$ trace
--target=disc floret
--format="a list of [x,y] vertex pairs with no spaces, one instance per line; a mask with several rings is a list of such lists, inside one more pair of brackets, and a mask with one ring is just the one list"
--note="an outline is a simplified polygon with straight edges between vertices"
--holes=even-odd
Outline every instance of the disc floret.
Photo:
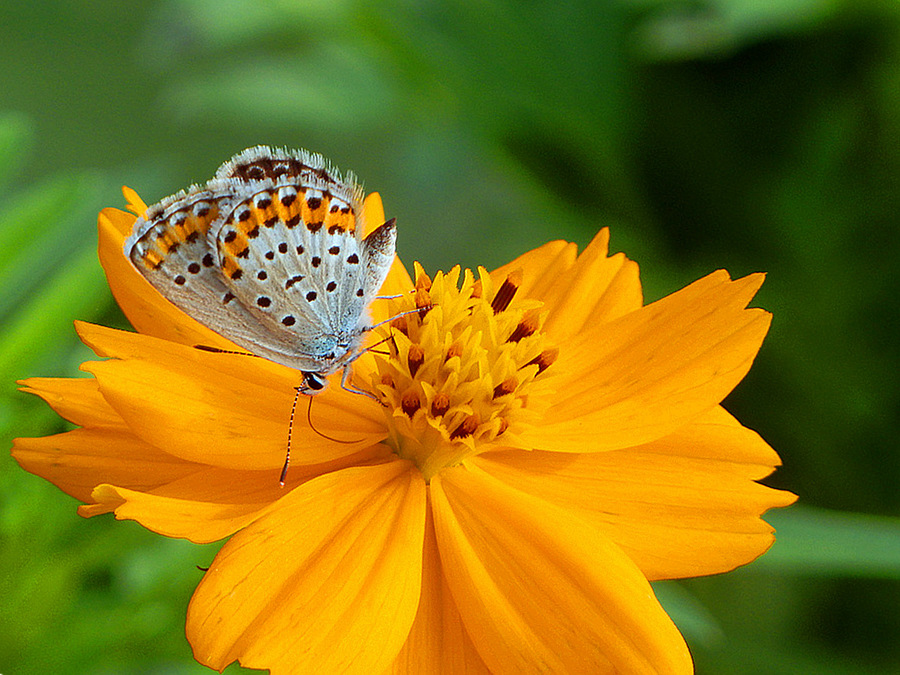
[[385,406],[389,430],[387,442],[402,457],[415,462],[427,481],[443,468],[460,464],[465,458],[497,447],[525,447],[517,441],[517,433],[534,423],[543,411],[534,403],[549,397],[532,395],[541,384],[541,376],[557,357],[558,350],[547,344],[541,329],[545,316],[540,301],[515,298],[522,281],[521,272],[512,272],[497,289],[486,269],[478,268],[479,278],[457,266],[446,273],[439,272],[431,280],[417,264],[415,293],[397,303],[397,314],[417,309],[393,321],[385,342],[390,354],[379,358],[374,387]]

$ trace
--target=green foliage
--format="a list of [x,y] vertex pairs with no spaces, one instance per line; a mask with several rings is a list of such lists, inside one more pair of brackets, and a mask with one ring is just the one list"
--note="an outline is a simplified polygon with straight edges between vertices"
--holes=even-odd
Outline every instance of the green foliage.
[[783,512],[772,512],[768,518],[779,533],[779,540],[768,555],[759,562],[758,568],[779,572],[823,577],[846,576],[868,577],[895,581],[900,580],[900,519],[825,510],[799,506]]
[[[778,543],[761,561],[723,577],[657,584],[660,597],[689,639],[700,673],[894,673],[900,660],[900,461],[898,455],[900,292],[900,11],[894,2],[871,0],[643,0],[550,2],[369,0],[244,2],[239,0],[99,0],[88,10],[73,2],[38,0],[26,12],[0,7],[4,101],[0,116],[0,424],[4,439],[57,432],[64,427],[40,402],[14,392],[14,380],[33,375],[73,375],[90,354],[75,339],[72,319],[121,324],[96,261],[95,217],[100,207],[120,205],[119,184],[135,186],[148,202],[207,176],[233,152],[257,143],[314,149],[361,175],[400,224],[400,254],[433,269],[454,264],[495,266],[554,237],[585,243],[601,225],[611,225],[613,246],[640,262],[649,301],[722,266],[736,276],[762,269],[770,273],[757,302],[775,313],[774,326],[751,374],[725,405],[778,449],[785,465],[769,482],[799,493],[802,505],[766,516],[778,528]],[[193,662],[183,634],[184,607],[214,549],[161,539],[129,523],[75,517],[73,500],[19,469],[8,456],[0,461],[0,673],[207,673]]]

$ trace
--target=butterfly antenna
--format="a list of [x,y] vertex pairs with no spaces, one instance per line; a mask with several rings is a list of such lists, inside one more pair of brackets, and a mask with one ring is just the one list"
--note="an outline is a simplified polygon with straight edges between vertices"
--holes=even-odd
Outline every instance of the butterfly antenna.
[[227,350],[201,344],[192,345],[197,350],[214,353],[238,355],[262,358],[259,355],[247,352],[231,350]]
[[379,351],[375,348],[388,342],[394,342],[393,332],[386,337],[382,339],[370,346],[363,349],[362,352],[368,352],[377,354],[386,355],[391,352]]
[[414,288],[404,292],[398,294],[388,295],[378,295],[373,298],[373,300],[377,300],[396,299],[402,298],[409,294],[415,294],[418,289]]
[[337,443],[346,444],[352,444],[364,439],[350,440],[344,440],[335,438],[324,433],[317,429],[314,425],[311,418],[312,397],[311,395],[307,412],[307,420],[310,427],[314,432],[323,438]]
[[396,319],[409,315],[421,312],[426,309],[431,309],[431,306],[404,311],[396,314],[386,319],[368,327],[364,330],[370,331],[390,323]]
[[[279,486],[284,487],[287,473],[290,461],[290,456],[292,445],[292,434],[298,401],[301,393],[301,387],[295,387],[295,395],[293,400],[289,419],[289,423],[285,461],[279,479]],[[310,428],[321,437],[336,443],[345,444],[352,444],[364,439],[350,440],[344,440],[332,437],[322,432],[316,428],[312,421],[311,412],[313,396],[309,396],[309,401],[307,409],[307,420]]]
[[[289,425],[287,437],[287,444],[285,460],[280,476],[279,482],[279,486],[284,487],[290,460],[290,455],[292,444],[292,433],[297,404],[301,391],[300,387],[295,387],[295,395],[292,403],[289,420]],[[311,405],[311,396],[310,398],[310,407]]]

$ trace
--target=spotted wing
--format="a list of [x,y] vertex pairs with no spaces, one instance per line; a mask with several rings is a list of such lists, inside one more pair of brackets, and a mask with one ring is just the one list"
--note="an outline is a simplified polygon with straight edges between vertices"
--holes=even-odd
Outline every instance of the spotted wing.
[[265,146],[256,146],[242,151],[220,166],[213,180],[231,180],[246,183],[268,180],[327,189],[334,193],[350,198],[359,190],[351,173],[344,177],[321,155],[300,150],[275,149]]
[[202,324],[251,352],[304,371],[332,372],[352,358],[368,321],[364,310],[379,289],[393,260],[396,233],[391,220],[363,240],[361,217],[362,190],[349,175],[344,178],[319,155],[260,147],[247,149],[224,164],[205,187],[194,186],[149,208],[125,244],[125,252],[140,272],[170,301]]
[[255,319],[242,307],[235,307],[230,314],[223,317],[221,309],[222,299],[229,291],[216,262],[216,257],[208,242],[208,230],[228,208],[233,198],[232,194],[220,191],[215,193],[204,187],[194,186],[148,208],[144,216],[137,219],[132,233],[125,242],[124,252],[141,274],[167,299],[191,317],[227,338],[231,337],[227,329],[228,325],[252,323]]
[[361,207],[361,191],[357,186],[330,178],[314,180],[307,177],[311,185],[297,184],[291,177],[257,182],[255,191],[237,202],[216,231],[210,231],[210,241],[217,249],[218,263],[236,301],[245,306],[265,329],[266,342],[260,354],[281,362],[306,358],[316,366],[304,365],[301,369],[329,372],[341,366],[354,352],[367,322],[364,311],[386,275],[385,257],[393,258],[395,235],[392,224],[379,234],[377,251],[362,239],[358,221]]

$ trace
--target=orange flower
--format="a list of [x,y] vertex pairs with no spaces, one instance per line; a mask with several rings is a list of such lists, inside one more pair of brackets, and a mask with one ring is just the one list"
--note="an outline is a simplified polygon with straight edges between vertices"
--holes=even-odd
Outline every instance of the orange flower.
[[[648,581],[720,573],[751,561],[770,547],[774,534],[759,514],[794,502],[795,496],[756,484],[780,463],[773,449],[718,405],[749,370],[771,321],[768,312],[745,308],[764,279],[758,274],[733,281],[721,270],[662,300],[643,307],[637,265],[620,254],[608,257],[606,229],[578,256],[574,244],[554,241],[491,273],[454,270],[430,278],[417,267],[415,283],[396,262],[382,291],[402,296],[372,303],[376,322],[418,307],[369,337],[383,343],[354,362],[354,386],[376,393],[384,405],[333,386],[311,407],[312,426],[295,420],[291,463],[284,489],[278,483],[298,372],[263,359],[194,349],[195,345],[236,348],[162,299],[121,253],[135,217],[110,208],[100,214],[100,256],[114,294],[137,334],[79,323],[78,334],[103,360],[83,364],[91,379],[30,379],[22,383],[79,428],[54,437],[17,439],[13,453],[20,464],[82,501],[81,515],[112,512],[164,535],[205,543],[229,537],[190,601],[186,630],[198,661],[220,670],[233,661],[274,672],[627,672],[690,673],[693,665],[682,637],[655,599]],[[380,199],[372,194],[366,201],[366,223],[384,222]],[[134,193],[126,192],[138,213],[145,207]]]

